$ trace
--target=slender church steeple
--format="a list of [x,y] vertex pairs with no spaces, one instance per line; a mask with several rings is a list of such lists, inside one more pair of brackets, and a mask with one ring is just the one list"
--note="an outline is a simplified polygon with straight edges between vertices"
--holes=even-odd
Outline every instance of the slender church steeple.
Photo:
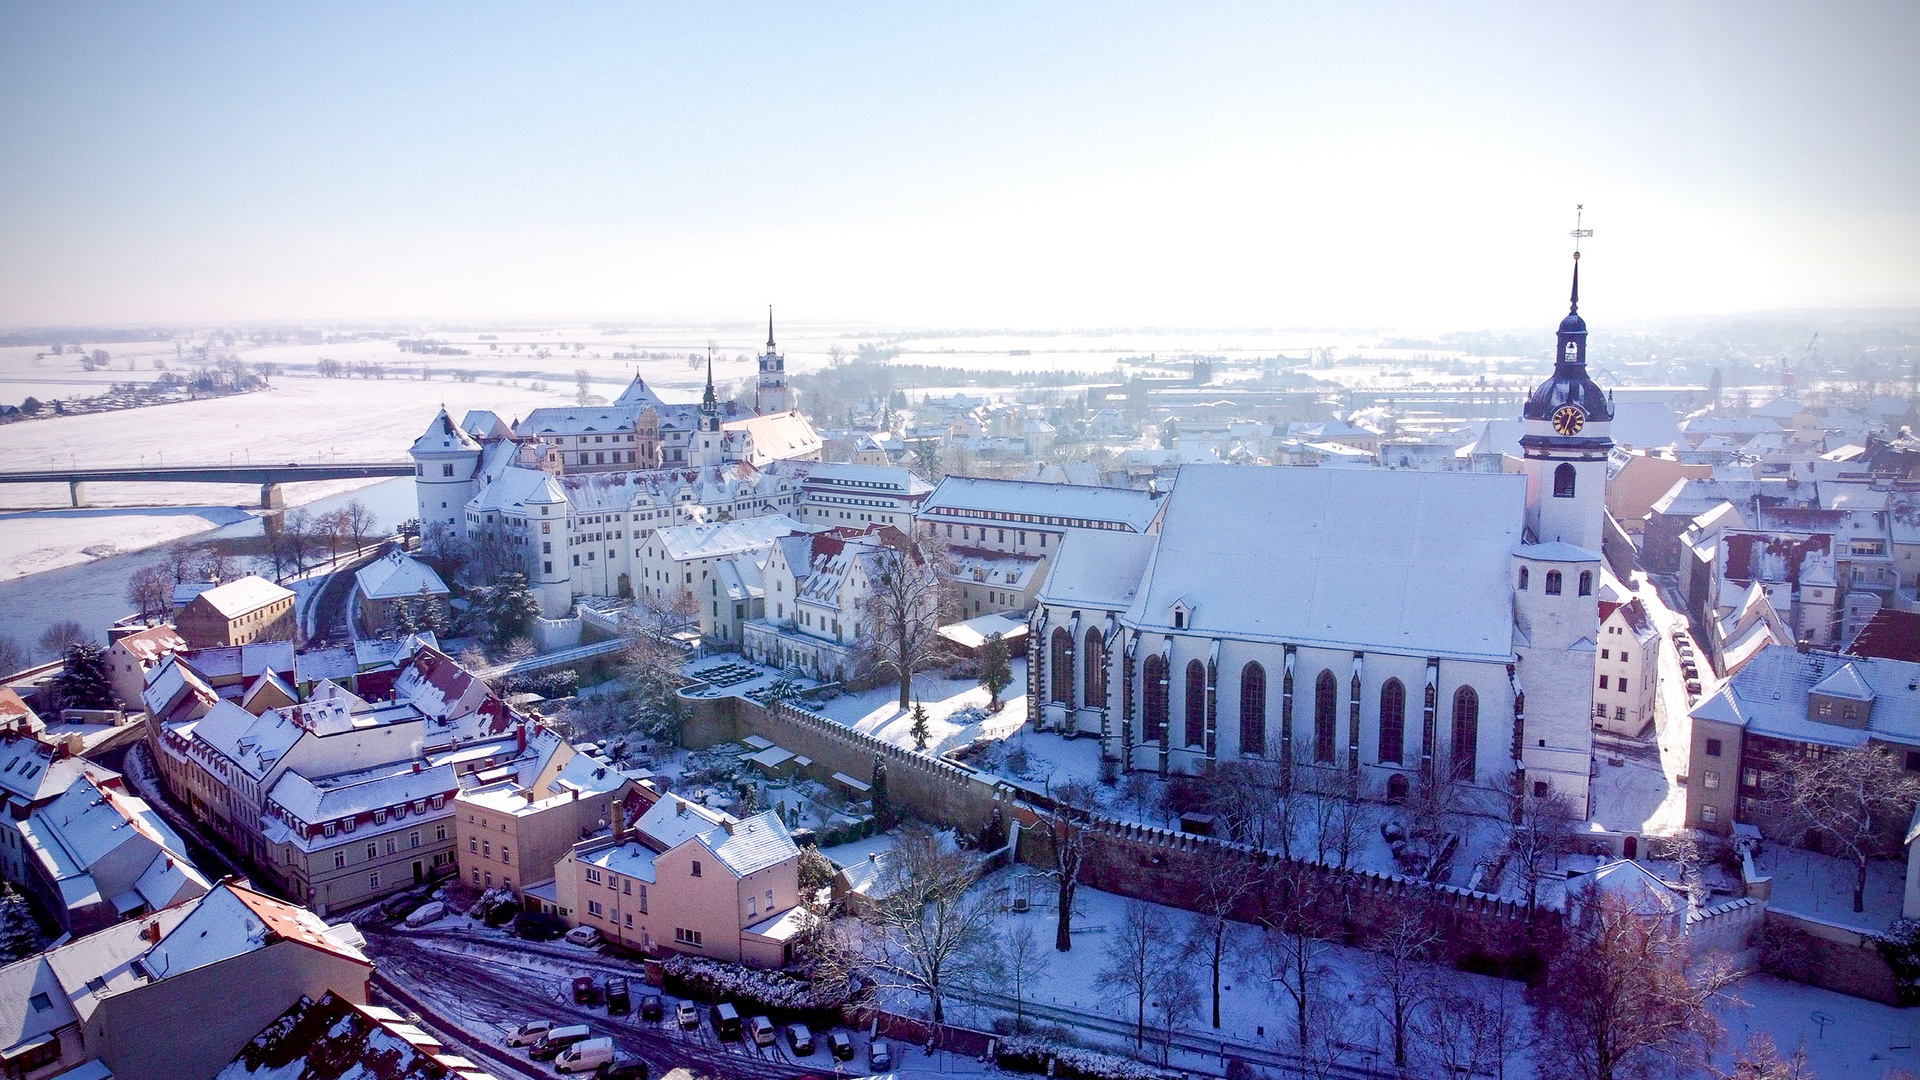
[[712,367],[713,347],[709,344],[706,387],[699,407],[699,416],[692,449],[692,463],[698,467],[718,466],[723,463],[724,448],[718,402],[714,384]]
[[1577,216],[1568,312],[1558,325],[1553,373],[1535,389],[1524,406],[1525,432],[1521,440],[1528,476],[1528,527],[1540,542],[1559,540],[1598,552],[1603,531],[1605,467],[1612,444],[1609,431],[1614,405],[1589,374],[1586,361],[1588,329],[1579,311],[1580,240],[1592,235]]
[[768,327],[768,336],[765,353],[759,357],[759,369],[755,400],[755,412],[762,415],[795,409],[793,394],[786,382],[784,370],[784,357],[776,351],[772,306],[769,304]]

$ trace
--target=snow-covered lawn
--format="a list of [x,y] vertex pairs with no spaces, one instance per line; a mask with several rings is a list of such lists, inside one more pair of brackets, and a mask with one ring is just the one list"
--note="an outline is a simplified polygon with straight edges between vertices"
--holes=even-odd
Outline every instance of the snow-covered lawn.
[[[913,682],[913,698],[924,706],[929,716],[929,741],[925,751],[936,755],[980,739],[999,740],[1019,729],[1026,722],[1026,696],[1015,691],[1026,684],[1026,659],[1012,659],[1013,683],[1003,695],[999,712],[987,711],[989,695],[974,679],[949,679],[932,674],[916,677]],[[845,694],[810,707],[816,712],[860,732],[911,750],[914,746],[911,710],[898,707],[898,683],[891,681],[867,691]]]
[[1760,874],[1772,876],[1770,907],[1823,922],[1865,931],[1883,931],[1902,914],[1904,861],[1876,860],[1869,864],[1863,912],[1854,913],[1852,899],[1857,870],[1849,860],[1770,843],[1763,846],[1755,864]]
[[[1727,1041],[1716,1062],[1723,1068],[1756,1030],[1768,1032],[1783,1056],[1804,1043],[1815,1074],[1823,1080],[1881,1080],[1893,1066],[1920,1073],[1920,1027],[1914,1012],[1765,975],[1753,975],[1736,983],[1716,1011],[1726,1029]],[[1824,1027],[1813,1018],[1817,1015],[1831,1018]]]

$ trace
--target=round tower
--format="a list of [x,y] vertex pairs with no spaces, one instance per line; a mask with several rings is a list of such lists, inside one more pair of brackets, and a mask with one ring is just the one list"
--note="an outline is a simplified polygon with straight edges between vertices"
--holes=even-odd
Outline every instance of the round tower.
[[573,594],[572,581],[574,556],[571,543],[567,497],[556,479],[549,474],[542,484],[524,499],[530,529],[534,531],[539,545],[529,576],[531,589],[538,598],[542,617],[553,619],[564,618],[571,611]]
[[466,539],[464,505],[472,497],[482,452],[480,444],[453,422],[443,406],[427,429],[410,447],[410,455],[415,463],[416,499],[423,537],[431,535],[437,527],[449,529],[453,538]]
[[1526,429],[1521,440],[1527,479],[1527,529],[1538,543],[1565,542],[1597,553],[1601,550],[1605,516],[1605,488],[1608,460],[1613,444],[1609,433],[1613,414],[1612,401],[1588,375],[1586,365],[1588,329],[1578,311],[1579,253],[1576,249],[1569,313],[1558,327],[1555,366],[1552,376],[1537,387],[1522,410]]

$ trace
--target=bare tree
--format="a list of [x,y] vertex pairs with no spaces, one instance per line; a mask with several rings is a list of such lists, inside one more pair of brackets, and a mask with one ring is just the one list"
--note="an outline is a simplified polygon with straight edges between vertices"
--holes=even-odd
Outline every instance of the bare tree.
[[1349,866],[1368,829],[1377,817],[1376,806],[1362,797],[1358,773],[1344,769],[1318,770],[1315,785],[1314,816],[1318,858],[1325,863],[1329,854],[1335,856],[1339,866]]
[[919,543],[899,531],[883,532],[883,542],[862,560],[869,589],[861,605],[862,651],[873,668],[896,675],[899,689],[898,705],[903,710],[910,707],[912,676],[933,666],[939,652],[938,624],[947,606],[947,588],[939,572],[941,553],[935,545]]
[[584,407],[591,403],[592,397],[590,372],[583,367],[575,370],[576,393],[575,398],[577,405]]
[[1853,863],[1856,872],[1853,895],[1853,911],[1862,912],[1870,859],[1897,852],[1901,826],[1905,825],[1920,794],[1920,775],[1908,773],[1890,750],[1867,742],[1859,747],[1803,749],[1779,759],[1779,782],[1767,800],[1793,844],[1829,849]]
[[28,651],[15,639],[10,636],[0,635],[0,675],[8,675],[19,671],[29,666],[31,662]]
[[81,623],[71,620],[62,620],[51,625],[42,634],[38,640],[40,649],[55,656],[64,655],[71,646],[91,640]]
[[1713,958],[1696,964],[1689,974],[1687,946],[1673,918],[1642,913],[1614,894],[1598,888],[1583,889],[1570,905],[1568,937],[1548,965],[1535,1015],[1539,1037],[1537,1059],[1545,1074],[1588,1080],[1626,1080],[1667,1075],[1704,1065],[1722,1033],[1709,1002],[1731,978],[1726,967]]
[[1087,831],[1084,809],[1092,800],[1077,784],[1069,784],[1052,794],[1060,806],[1045,819],[1053,855],[1049,873],[1055,880],[1057,891],[1057,917],[1055,947],[1059,952],[1070,952],[1072,945],[1070,930],[1074,900],[1080,874],[1091,840]]
[[1000,910],[989,890],[973,891],[978,867],[963,853],[946,850],[935,834],[922,826],[909,826],[902,833],[882,873],[881,896],[858,922],[843,919],[823,941],[823,970],[832,980],[863,972],[877,991],[905,991],[928,998],[934,1023],[945,1023],[944,1002],[950,992],[979,982],[994,970],[994,925]]
[[1405,1069],[1408,1064],[1408,1039],[1414,1019],[1437,989],[1433,960],[1442,940],[1427,912],[1416,906],[1399,908],[1374,944],[1366,977],[1366,998],[1391,1031],[1395,1067]]
[[1578,818],[1572,798],[1549,786],[1543,795],[1526,788],[1524,779],[1516,778],[1511,811],[1507,828],[1507,846],[1511,866],[1524,888],[1529,917],[1536,911],[1538,890],[1547,873],[1570,850]]
[[1105,952],[1106,963],[1096,977],[1096,987],[1122,993],[1133,1001],[1136,1011],[1136,1046],[1144,1046],[1148,1004],[1168,969],[1182,967],[1181,943],[1168,926],[1165,915],[1146,901],[1128,900],[1122,924],[1109,937]]
[[1177,1030],[1198,1014],[1203,1000],[1200,987],[1188,965],[1177,960],[1161,967],[1153,981],[1151,989],[1156,1031],[1160,1039],[1159,1058],[1161,1064],[1166,1065],[1170,1059],[1172,1038]]
[[1277,851],[1291,860],[1300,816],[1301,802],[1293,797],[1295,766],[1292,762],[1272,759],[1243,759],[1218,766],[1211,775],[1207,787],[1210,808],[1231,838],[1263,851]]
[[165,561],[162,565],[166,568],[173,584],[181,584],[195,579],[199,571],[199,556],[191,545],[183,541],[170,545],[165,552]]
[[1003,984],[1012,994],[1016,1005],[1015,1033],[1024,1032],[1024,997],[1026,989],[1036,981],[1044,979],[1050,963],[1033,928],[1022,920],[1001,933],[999,944],[999,970]]
[[1211,978],[1211,1022],[1215,1029],[1222,1027],[1222,969],[1231,953],[1236,950],[1230,949],[1242,926],[1232,918],[1240,906],[1255,890],[1259,882],[1258,870],[1244,854],[1224,844],[1209,844],[1200,849],[1199,881],[1194,882],[1198,916],[1189,946],[1207,967]]
[[1507,1060],[1520,1050],[1526,1039],[1516,1002],[1511,1002],[1505,984],[1498,985],[1491,999],[1471,986],[1456,982],[1439,986],[1425,1006],[1414,1014],[1413,1030],[1422,1061],[1430,1062],[1439,1075],[1466,1076],[1492,1075],[1503,1079]]
[[1780,1055],[1772,1037],[1766,1032],[1755,1032],[1744,1048],[1736,1053],[1730,1070],[1724,1074],[1726,1080],[1815,1080],[1804,1043],[1797,1046],[1791,1055],[1784,1058]]
[[376,515],[364,503],[357,499],[352,499],[343,508],[346,531],[352,542],[356,556],[362,550],[366,538],[372,534],[377,525]]
[[1330,969],[1326,955],[1330,932],[1318,910],[1326,887],[1317,866],[1287,859],[1272,872],[1271,879],[1279,889],[1276,912],[1270,917],[1261,949],[1248,956],[1249,975],[1265,979],[1294,1005],[1297,1045],[1304,1050],[1313,1043],[1312,1012],[1323,995],[1320,983]]
[[151,620],[163,616],[169,611],[174,583],[165,564],[154,564],[136,570],[128,579],[127,590],[127,600],[135,606],[143,619]]
[[350,531],[345,508],[339,508],[319,515],[313,520],[313,533],[315,538],[326,545],[330,561],[338,558],[339,548],[345,541]]

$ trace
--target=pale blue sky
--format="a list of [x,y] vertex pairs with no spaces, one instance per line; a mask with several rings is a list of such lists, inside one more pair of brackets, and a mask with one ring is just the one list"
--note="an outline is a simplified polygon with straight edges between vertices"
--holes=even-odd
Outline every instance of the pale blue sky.
[[1589,310],[1622,318],[1795,306],[1910,304],[1920,297],[1920,4],[1884,4],[945,5],[7,4],[0,6],[0,324],[518,315],[739,318],[771,301],[794,317],[956,325],[1336,325],[1447,329],[1539,323],[1562,298],[1573,203],[1589,205]]

